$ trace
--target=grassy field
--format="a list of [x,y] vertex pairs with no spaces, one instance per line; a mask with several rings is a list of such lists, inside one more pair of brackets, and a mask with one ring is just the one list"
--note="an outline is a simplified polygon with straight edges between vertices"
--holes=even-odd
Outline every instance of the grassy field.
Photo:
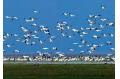
[[40,64],[41,65],[27,64],[4,64],[4,79],[116,79],[114,78],[115,74],[115,69],[114,69],[115,67],[112,63],[111,65],[105,64],[99,64],[101,65],[95,64],[97,65],[93,64],[94,65],[90,64],[81,64],[71,65],[73,64],[69,65],[68,64],[62,65],[63,64],[59,65],[49,65],[51,64],[47,65],[49,64],[44,65]]

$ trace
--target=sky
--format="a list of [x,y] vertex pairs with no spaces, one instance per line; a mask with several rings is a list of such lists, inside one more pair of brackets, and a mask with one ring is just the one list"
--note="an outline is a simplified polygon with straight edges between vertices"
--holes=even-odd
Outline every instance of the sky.
[[[67,22],[75,28],[85,27],[89,25],[88,24],[87,19],[89,14],[102,14],[102,17],[109,18],[110,21],[114,22],[115,10],[115,1],[113,0],[4,0],[4,16],[16,16],[20,18],[19,21],[12,22],[4,18],[4,33],[12,33],[12,34],[16,33],[21,36],[23,35],[22,31],[20,29],[20,25],[27,26],[28,28],[28,25],[24,22],[24,18],[32,17],[36,17],[39,19],[35,22],[41,25],[45,25],[45,26],[49,27],[50,31],[53,35],[57,36],[57,39],[53,42],[55,43],[51,44],[47,42],[46,43],[45,47],[51,48],[52,47],[58,47],[59,50],[56,50],[67,54],[79,54],[82,50],[86,51],[87,47],[79,48],[76,46],[72,45],[73,42],[79,42],[79,36],[75,35],[74,39],[63,38],[58,31],[55,30],[57,25],[57,22],[61,21],[65,21]],[[32,46],[26,45],[22,43],[16,43],[14,39],[11,38],[4,42],[7,43],[9,43],[14,46],[10,48],[7,48],[4,44],[3,48],[7,51],[3,53],[6,54],[12,54],[13,52],[13,50],[18,49],[24,54],[34,53],[37,51],[39,51],[44,52],[39,44],[34,45]],[[115,47],[114,42],[115,41],[114,38],[110,39],[109,38],[97,40],[93,40],[88,36],[85,38],[92,42],[98,43],[102,42],[101,43],[108,40],[112,41],[113,44],[111,46],[103,47],[97,49],[96,53],[105,54],[110,53],[110,52],[109,48],[113,47],[113,48]],[[64,11],[65,12],[70,12],[76,15],[76,17],[72,18],[63,16]],[[103,33],[109,33],[107,32],[114,33],[114,28],[111,28],[107,30]],[[101,11],[101,5],[105,5],[105,11]],[[37,14],[33,14],[32,10],[36,10],[40,12]],[[43,35],[41,35],[40,38],[43,39],[47,39],[47,37]],[[71,52],[67,49],[69,49],[72,48],[76,50],[73,52]],[[46,52],[49,52],[53,50],[47,50]],[[29,29],[33,29],[34,28],[29,27]],[[94,32],[90,35],[95,34],[95,32]]]

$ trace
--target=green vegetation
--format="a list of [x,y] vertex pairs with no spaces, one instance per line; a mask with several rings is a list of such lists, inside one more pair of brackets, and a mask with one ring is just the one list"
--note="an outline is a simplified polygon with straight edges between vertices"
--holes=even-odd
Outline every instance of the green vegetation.
[[47,65],[43,64],[38,65],[32,64],[4,64],[4,79],[114,79],[115,73],[115,69],[113,68],[115,68],[114,64],[98,64],[100,65],[96,64],[97,65],[93,64],[75,64],[77,65],[69,64],[58,64],[60,65],[46,64]]

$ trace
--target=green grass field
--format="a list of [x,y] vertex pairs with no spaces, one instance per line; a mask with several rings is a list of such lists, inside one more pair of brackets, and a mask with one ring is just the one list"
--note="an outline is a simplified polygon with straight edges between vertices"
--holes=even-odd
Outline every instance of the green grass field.
[[49,64],[44,65],[42,64],[38,65],[28,64],[4,64],[4,79],[116,79],[114,78],[115,74],[115,69],[114,69],[115,67],[112,63],[111,65],[105,64],[96,65],[94,64],[80,64],[72,65],[68,64],[62,65],[63,64],[59,65],[49,65],[51,64],[47,65]]

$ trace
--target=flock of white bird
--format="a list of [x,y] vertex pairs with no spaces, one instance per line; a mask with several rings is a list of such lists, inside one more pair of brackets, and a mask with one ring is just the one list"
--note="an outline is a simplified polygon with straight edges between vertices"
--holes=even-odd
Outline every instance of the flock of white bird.
[[[97,48],[105,47],[106,48],[108,46],[112,46],[113,44],[112,40],[114,39],[114,30],[115,26],[114,22],[110,21],[109,18],[106,18],[101,15],[103,14],[94,13],[96,14],[89,14],[87,20],[85,20],[89,23],[85,25],[87,26],[82,26],[78,28],[75,28],[74,25],[70,25],[67,21],[64,21],[56,22],[56,27],[55,25],[54,29],[50,29],[48,25],[48,27],[43,25],[37,24],[36,22],[38,19],[38,17],[32,17],[24,18],[24,23],[28,24],[31,29],[32,27],[32,30],[31,30],[27,27],[26,26],[21,24],[19,28],[19,29],[21,32],[21,34],[13,33],[15,34],[11,33],[4,32],[3,38],[4,48],[7,48],[6,50],[4,49],[4,52],[6,52],[8,48],[13,48],[14,48],[14,44],[13,45],[9,44],[10,43],[5,41],[7,41],[14,38],[16,42],[13,43],[17,43],[22,43],[26,45],[33,46],[36,44],[39,44],[43,51],[44,50],[49,50],[49,49],[53,51],[54,52],[59,53],[57,52],[61,50],[56,46],[53,46],[52,45],[56,39],[57,39],[57,43],[58,42],[63,38],[72,39],[74,40],[76,34],[77,35],[79,36],[79,41],[76,41],[72,43],[72,45],[76,45],[78,48],[78,49],[83,47],[87,47],[87,49],[85,50],[80,50],[80,53],[86,53],[84,52],[92,53],[97,52]],[[5,16],[6,19],[13,23],[22,19],[15,16]],[[65,17],[70,17],[71,19],[76,17],[78,16],[74,14],[69,12],[64,12],[63,15]],[[14,49],[13,52],[16,53],[22,53],[22,51],[18,49]],[[51,30],[57,31],[59,34],[59,36],[51,33]],[[33,14],[40,14],[40,12],[34,9]],[[47,47],[46,48],[45,43],[50,43],[52,47]],[[101,11],[103,11],[105,10],[105,6],[103,5],[101,5]],[[68,51],[70,51],[75,52],[73,51],[77,49],[71,48],[69,47]],[[114,52],[115,51],[114,47],[107,49]],[[109,39],[106,41],[102,41],[100,42],[100,40],[104,40],[102,39]],[[109,29],[113,29],[113,32],[109,32]],[[95,43],[92,43],[95,41],[99,41],[99,42]],[[40,37],[41,35],[42,33],[44,36],[42,37]],[[86,37],[89,37],[90,39],[86,39]],[[46,38],[44,40],[44,37],[45,36]],[[60,39],[58,41],[58,39],[57,38],[58,38]],[[93,40],[90,40],[91,38]],[[64,46],[65,42],[63,45]]]

